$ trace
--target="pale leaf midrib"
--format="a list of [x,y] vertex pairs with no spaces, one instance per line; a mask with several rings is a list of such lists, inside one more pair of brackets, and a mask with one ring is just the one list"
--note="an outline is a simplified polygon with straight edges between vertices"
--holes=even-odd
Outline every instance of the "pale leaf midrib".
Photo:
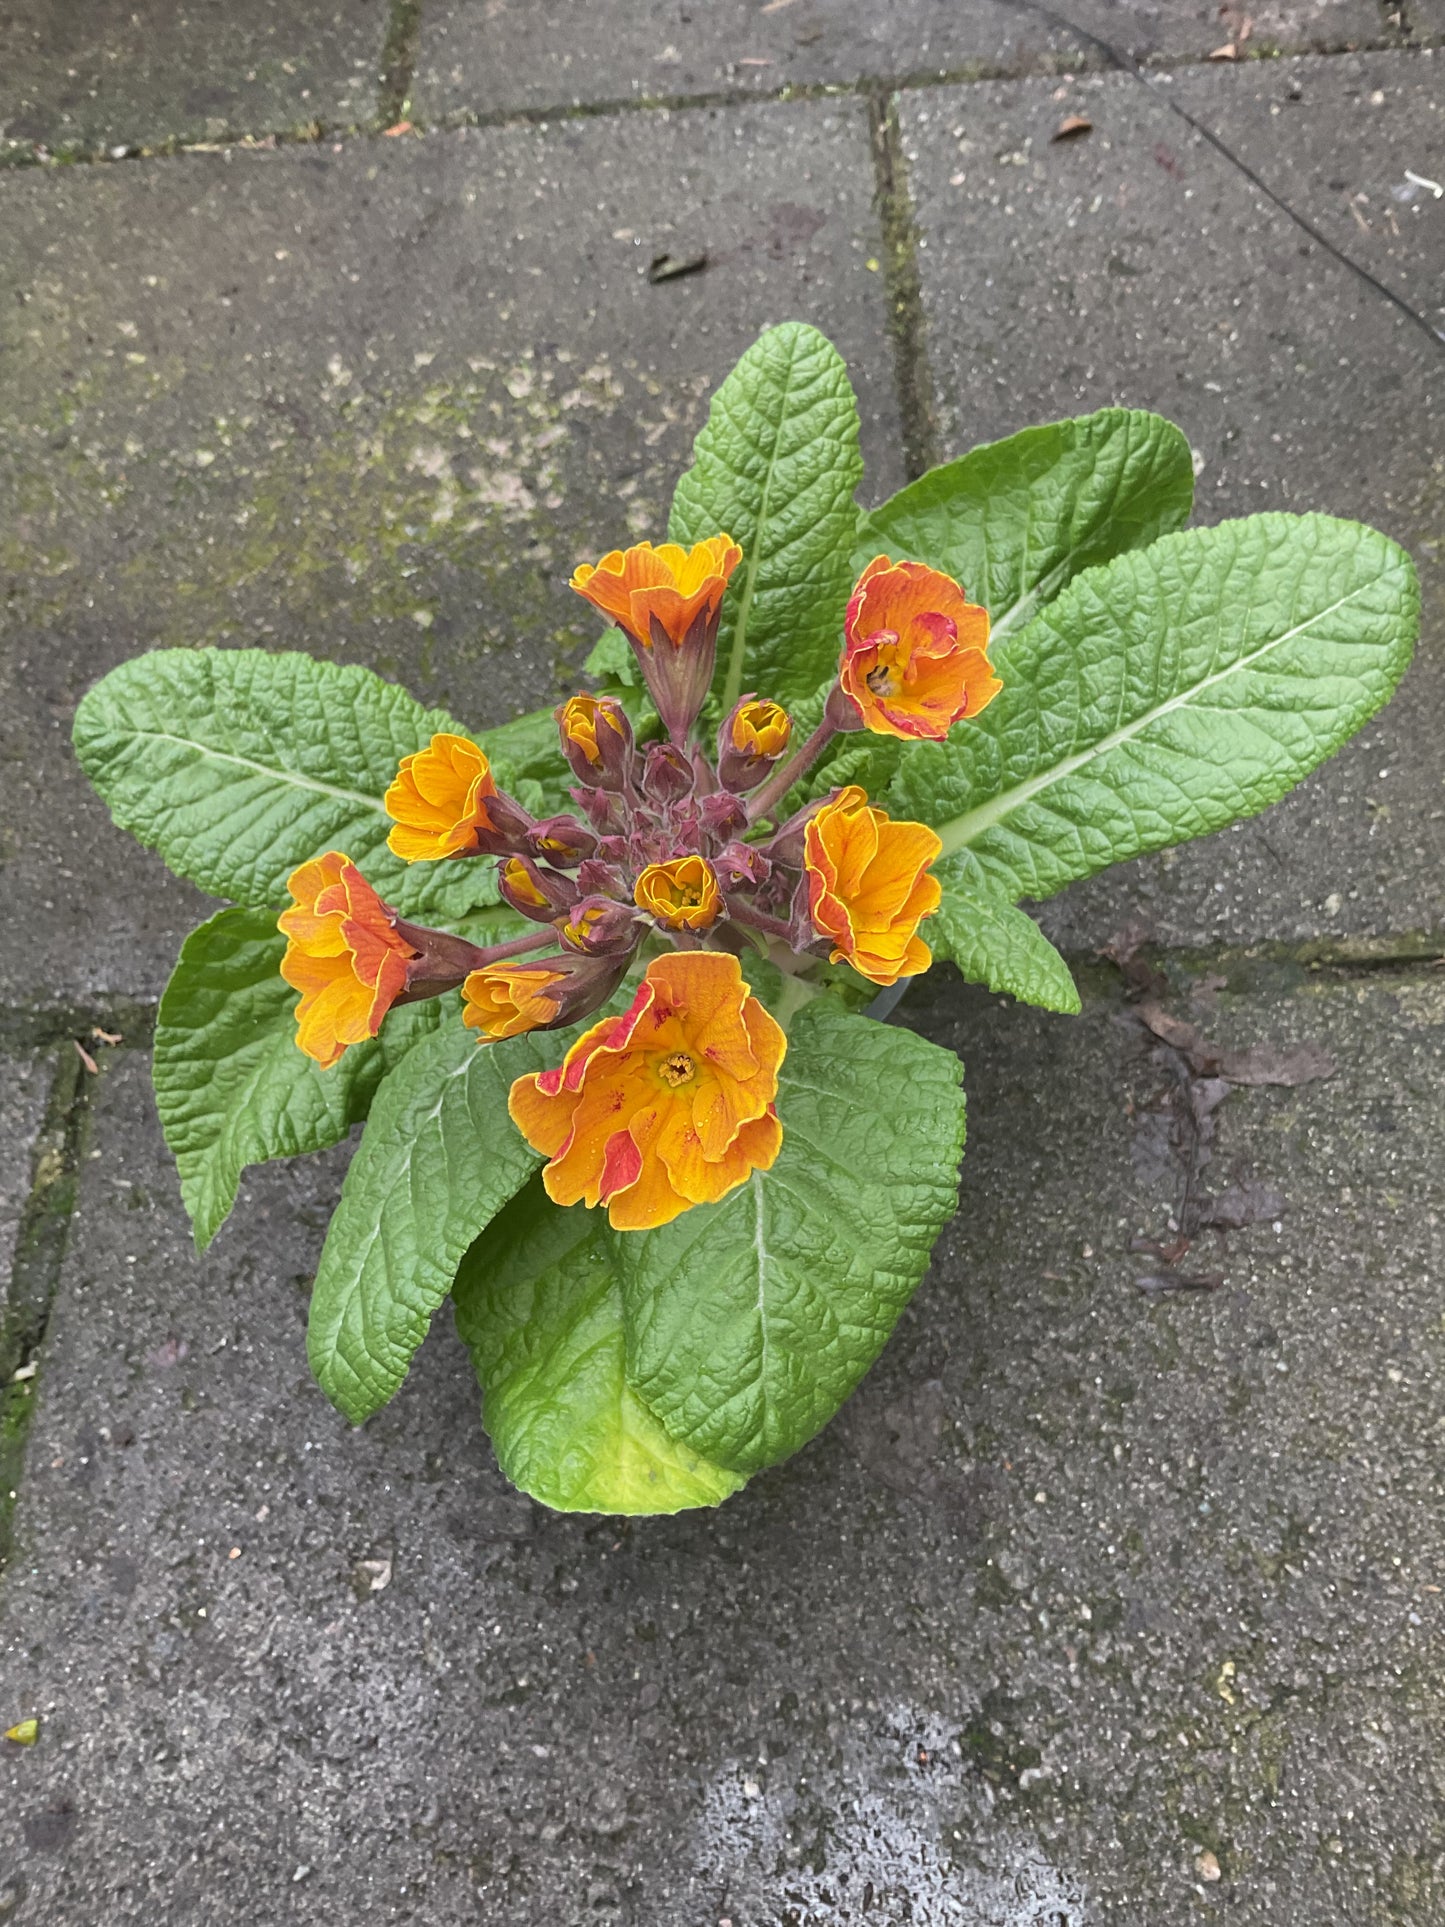
[[1286,645],[1376,586],[1374,579],[1349,591],[1292,628],[1274,636],[1248,654],[1238,658],[1059,763],[937,827],[946,857],[965,847],[1013,811],[1051,787],[1131,741],[1165,717],[1194,703],[1201,694],[1236,674],[1248,670],[1273,651]]
[[270,766],[233,751],[222,750],[198,740],[159,730],[133,729],[124,733],[127,743],[167,743],[187,749],[207,759],[250,771],[280,785],[308,790],[346,803],[364,808],[385,818],[387,813],[380,795],[361,792],[327,783],[291,770]]
[[730,711],[741,693],[747,633],[757,577],[763,555],[763,532],[769,518],[771,494],[775,472],[781,458],[780,452],[798,356],[798,344],[790,339],[787,349],[787,364],[769,458],[762,486],[751,557],[747,557],[741,599],[730,645],[728,665],[722,700],[723,710]]

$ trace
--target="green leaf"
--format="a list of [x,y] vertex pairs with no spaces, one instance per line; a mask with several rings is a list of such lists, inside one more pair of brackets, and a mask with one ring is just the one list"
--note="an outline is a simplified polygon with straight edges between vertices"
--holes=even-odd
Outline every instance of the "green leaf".
[[717,1504],[741,1486],[744,1480],[673,1442],[625,1380],[622,1298],[604,1212],[557,1208],[535,1178],[500,1214],[463,1259],[453,1290],[458,1331],[469,1348],[484,1392],[484,1420],[504,1474],[521,1489],[555,1510],[657,1515]]
[[158,852],[172,870],[213,894],[257,907],[286,901],[286,878],[299,864],[332,847],[346,850],[387,902],[410,916],[451,915],[497,899],[492,863],[402,864],[385,847],[390,824],[381,801],[403,756],[425,746],[434,732],[468,733],[444,711],[425,709],[403,690],[360,667],[317,661],[304,654],[255,650],[171,649],[151,653],[119,666],[88,691],[78,708],[73,735],[78,758],[118,824]]
[[794,1452],[829,1419],[872,1363],[924,1272],[934,1240],[954,1206],[965,1122],[958,1059],[912,1033],[850,1015],[820,997],[794,1017],[777,1100],[785,1135],[778,1161],[716,1206],[695,1207],[661,1230],[616,1237],[628,1334],[627,1378],[673,1439],[745,1476]]
[[189,934],[161,1002],[154,1048],[153,1077],[162,1128],[178,1165],[182,1193],[199,1249],[206,1249],[233,1206],[242,1172],[249,1164],[318,1150],[338,1142],[366,1115],[379,1079],[418,1040],[455,1012],[455,999],[427,1001],[391,1013],[379,1039],[352,1047],[331,1070],[323,1070],[296,1047],[295,992],[278,974],[285,943],[276,926],[277,911],[242,908],[224,910]]
[[1175,425],[1151,413],[1113,408],[1031,429],[975,450],[926,474],[861,520],[854,560],[858,571],[879,552],[926,563],[951,575],[989,610],[995,640],[1023,624],[1080,572],[1183,526],[1192,509],[1194,477],[1189,442]]
[[944,891],[938,912],[921,929],[937,956],[953,962],[965,979],[1029,1004],[1065,1014],[1076,1014],[1082,1009],[1077,987],[1066,963],[1031,918],[991,884],[979,864],[965,851],[951,861],[943,878]]
[[686,545],[726,531],[744,550],[723,608],[716,687],[722,711],[729,710],[745,687],[784,703],[810,695],[836,663],[852,577],[851,546],[856,519],[853,497],[862,476],[857,406],[842,358],[822,334],[801,322],[770,328],[753,344],[719,388],[695,445],[693,465],[678,483],[669,523],[670,539]]
[[547,1057],[532,1036],[479,1047],[475,1035],[458,1023],[445,1026],[411,1050],[379,1089],[328,1233],[312,1295],[307,1349],[318,1382],[341,1411],[358,1423],[379,1408],[397,1391],[466,1250],[541,1162],[509,1120],[506,1099],[514,1077],[544,1067]]
[[618,685],[629,690],[641,686],[641,672],[632,647],[621,629],[615,627],[605,630],[583,663],[584,673],[606,685]]
[[[1170,536],[1080,576],[996,654],[1005,690],[976,720],[957,728],[947,745],[918,745],[902,762],[888,799],[900,814],[918,816],[938,827],[946,857],[968,850],[1003,895],[1041,898],[1118,860],[1214,831],[1273,803],[1335,750],[1386,702],[1408,663],[1418,624],[1418,587],[1408,555],[1376,530],[1325,517],[1269,514]],[[947,882],[955,873],[945,859],[936,872]]]

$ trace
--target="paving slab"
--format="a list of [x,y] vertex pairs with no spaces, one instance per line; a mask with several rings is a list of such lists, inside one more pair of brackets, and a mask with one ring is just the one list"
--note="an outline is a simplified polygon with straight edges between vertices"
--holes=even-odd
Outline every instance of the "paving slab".
[[194,1258],[139,1058],[107,1060],[61,1291],[45,1351],[14,1561],[0,1588],[0,1712],[42,1721],[38,1746],[0,1752],[0,1904],[17,1923],[383,1919],[516,1926],[597,1918],[638,1927],[820,1927],[873,1918],[939,1927],[1176,1927],[1221,1915],[1246,1927],[1430,1924],[1442,1917],[1445,1499],[1437,1440],[1445,1306],[1440,1129],[1445,987],[1438,973],[1338,977],[1241,965],[1171,987],[1170,1008],[1222,1047],[1315,1045],[1335,1066],[1325,1082],[1232,1091],[1191,1195],[1264,1199],[1265,1221],[1201,1235],[1178,1269],[1219,1286],[1174,1294],[1138,1288],[1161,1269],[1133,1240],[1171,1241],[1188,1182],[1176,1148],[1184,1074],[1096,975],[1077,1021],[1008,1009],[943,977],[910,993],[913,1021],[967,1058],[971,1133],[961,1212],[878,1368],[817,1442],[714,1513],[635,1523],[551,1516],[508,1490],[490,1462],[467,1365],[449,1330],[434,1331],[397,1402],[360,1432],[347,1429],[306,1378],[304,1301],[342,1156],[258,1173],[211,1254]]
[[787,87],[852,87],[867,81],[901,81],[1058,71],[1107,63],[1111,55],[1146,61],[1172,56],[1203,57],[1229,43],[1250,17],[1245,53],[1376,44],[1405,39],[1410,25],[1370,0],[1270,0],[1236,12],[1205,0],[1073,0],[1065,7],[1034,7],[1011,0],[891,0],[886,8],[860,0],[719,0],[700,7],[687,0],[654,0],[605,11],[580,0],[431,0],[422,13],[412,104],[421,116],[477,115],[719,94],[772,93]]
[[[0,843],[10,915],[0,947],[0,997],[22,1000],[157,992],[202,901],[111,828],[68,753],[74,704],[101,672],[150,645],[256,642],[367,663],[480,726],[558,698],[598,631],[590,612],[565,586],[575,562],[626,539],[658,534],[712,389],[766,324],[798,316],[819,323],[841,346],[859,389],[873,491],[895,488],[902,474],[866,112],[851,99],[594,121],[10,176],[0,193],[1,246],[20,298],[3,306],[0,498],[17,504],[0,541],[8,620],[0,653],[0,753],[7,767],[7,816]],[[651,286],[645,272],[654,254],[705,250],[706,271]]]
[[376,110],[390,9],[385,0],[142,0],[0,0],[0,159],[24,156],[38,148],[57,156],[91,156],[248,134],[261,136],[372,120]]
[[[1144,918],[1170,943],[1361,936],[1445,926],[1445,786],[1437,720],[1445,700],[1441,624],[1445,523],[1445,349],[1295,224],[1170,109],[1174,87],[1207,125],[1268,124],[1252,151],[1275,190],[1344,233],[1316,176],[1371,183],[1438,134],[1438,57],[1419,56],[1416,68],[1320,61],[1257,69],[1260,78],[1216,70],[1147,86],[1126,75],[1083,76],[1067,87],[1010,83],[907,96],[903,121],[921,232],[922,303],[945,454],[1043,420],[1119,402],[1153,408],[1182,424],[1197,452],[1199,521],[1265,509],[1318,509],[1373,522],[1409,546],[1421,570],[1426,609],[1421,653],[1393,704],[1311,782],[1251,826],[1105,875],[1050,904],[1045,919],[1060,942],[1086,950],[1130,918]],[[1392,258],[1379,261],[1407,295],[1434,300],[1445,276],[1445,223],[1432,204],[1389,236]],[[1387,88],[1391,133],[1344,100],[1363,74]],[[1060,144],[1050,140],[1065,113],[1090,117],[1092,133]],[[1302,96],[1275,117],[1268,105],[1295,80]]]
[[1331,242],[1404,299],[1445,336],[1445,183],[1439,179],[1445,148],[1445,50],[1246,63],[1226,72],[1178,70],[1167,82],[1171,98],[1213,130],[1246,166],[1280,190]]

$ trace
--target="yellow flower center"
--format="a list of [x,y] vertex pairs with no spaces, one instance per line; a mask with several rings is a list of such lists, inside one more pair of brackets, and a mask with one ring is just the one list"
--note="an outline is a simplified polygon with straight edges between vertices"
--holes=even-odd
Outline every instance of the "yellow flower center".
[[876,696],[885,697],[895,695],[902,686],[903,679],[895,656],[890,652],[886,655],[880,649],[879,660],[873,669],[868,672],[865,679],[868,687]]
[[685,1052],[675,1051],[662,1059],[658,1066],[658,1073],[668,1087],[675,1090],[690,1082],[696,1076],[696,1065],[694,1059]]

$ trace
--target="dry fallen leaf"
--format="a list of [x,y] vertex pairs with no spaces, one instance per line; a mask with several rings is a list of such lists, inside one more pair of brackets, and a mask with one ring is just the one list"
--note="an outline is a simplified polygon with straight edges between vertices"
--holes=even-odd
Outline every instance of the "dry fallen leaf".
[[391,1582],[393,1574],[393,1561],[390,1555],[382,1558],[364,1559],[358,1562],[358,1571],[369,1577],[369,1591],[374,1594],[384,1591]]
[[1230,41],[1210,52],[1208,56],[1209,60],[1234,61],[1238,59],[1238,46]]
[[657,285],[697,273],[705,269],[709,258],[704,250],[692,254],[677,256],[664,252],[653,257],[648,266],[646,278],[650,284]]
[[412,130],[413,124],[410,120],[402,120],[383,130],[383,137],[396,137],[404,134]]
[[1082,137],[1092,131],[1093,123],[1088,117],[1081,114],[1070,114],[1062,119],[1059,125],[1051,137],[1051,141],[1056,143]]
[[94,1038],[109,1046],[119,1046],[123,1041],[123,1033],[107,1031],[99,1026],[94,1026],[91,1033]]
[[1197,1075],[1225,1080],[1227,1084],[1296,1086],[1334,1076],[1337,1066],[1321,1045],[1311,1042],[1290,1046],[1257,1045],[1243,1050],[1227,1050],[1209,1042],[1195,1026],[1164,1011],[1157,1003],[1147,1002],[1137,1006],[1137,1015],[1151,1033],[1181,1053]]
[[1200,1879],[1208,1884],[1218,1882],[1222,1876],[1221,1866],[1216,1856],[1212,1851],[1205,1849],[1196,1858],[1195,1867]]
[[87,1072],[93,1075],[98,1075],[98,1064],[94,1058],[78,1040],[72,1040],[79,1056]]

